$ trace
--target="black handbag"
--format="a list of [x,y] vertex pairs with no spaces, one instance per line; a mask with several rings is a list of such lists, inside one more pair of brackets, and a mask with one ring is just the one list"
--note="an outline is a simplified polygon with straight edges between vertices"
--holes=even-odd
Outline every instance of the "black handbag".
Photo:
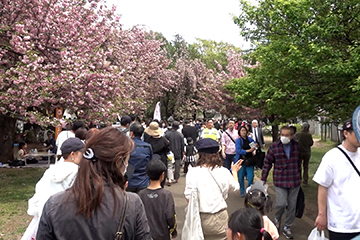
[[257,164],[258,160],[258,159],[256,155],[255,156],[249,157],[245,157],[244,161],[243,161],[242,165],[247,166],[255,166]]
[[300,187],[297,198],[296,206],[295,217],[300,218],[303,216],[304,208],[305,210],[305,195],[301,187]]

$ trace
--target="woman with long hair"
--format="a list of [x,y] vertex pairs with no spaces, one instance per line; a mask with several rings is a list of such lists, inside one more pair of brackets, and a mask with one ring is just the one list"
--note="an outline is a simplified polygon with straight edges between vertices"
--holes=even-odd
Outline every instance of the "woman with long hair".
[[230,173],[228,169],[223,167],[223,163],[219,154],[219,143],[212,139],[207,138],[197,141],[195,146],[199,153],[199,158],[196,164],[198,166],[189,168],[186,178],[185,196],[188,201],[192,191],[198,189],[199,209],[202,229],[205,239],[226,239],[226,233],[225,228],[227,223],[228,217],[226,199],[230,190],[235,191],[239,189],[239,185],[237,177],[237,173],[241,167],[242,160],[231,166],[232,174]]
[[261,215],[254,209],[250,208],[240,209],[236,211],[231,215],[228,223],[227,234],[227,239],[230,240],[272,240],[272,238],[268,232],[264,228],[264,227]]
[[79,165],[78,174],[73,186],[66,191],[52,196],[47,202],[44,207],[36,239],[94,239],[99,240],[104,239],[115,239],[116,234],[122,233],[123,239],[151,239],[150,231],[144,208],[140,198],[136,194],[124,192],[126,182],[124,176],[127,168],[129,155],[133,148],[133,142],[126,135],[115,128],[109,127],[101,130],[86,142],[85,151]]

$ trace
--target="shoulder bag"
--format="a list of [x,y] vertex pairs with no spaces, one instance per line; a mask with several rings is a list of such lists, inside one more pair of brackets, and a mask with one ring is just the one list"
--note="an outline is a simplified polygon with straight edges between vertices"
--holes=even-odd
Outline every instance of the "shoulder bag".
[[339,147],[337,147],[346,157],[352,166],[359,176],[360,176],[360,172],[356,167],[352,160],[351,159],[345,151]]
[[124,201],[124,205],[122,209],[122,213],[120,223],[118,227],[118,229],[115,236],[115,240],[122,240],[123,238],[123,230],[125,222],[126,211],[128,207],[128,201],[126,192],[125,191]]
[[224,131],[229,137],[232,141],[235,145],[235,141],[230,135],[227,131]]

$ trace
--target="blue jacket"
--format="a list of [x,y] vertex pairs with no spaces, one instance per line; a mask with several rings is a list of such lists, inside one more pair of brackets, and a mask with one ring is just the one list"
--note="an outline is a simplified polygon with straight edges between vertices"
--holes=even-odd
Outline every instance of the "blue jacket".
[[[236,156],[234,160],[234,164],[242,155],[246,155],[246,150],[242,149],[243,141],[245,141],[241,138],[243,137],[238,137],[240,138],[236,139],[235,143],[236,151]],[[249,143],[254,142],[255,142],[251,137],[247,136],[249,141],[251,142]]]
[[148,163],[152,158],[153,153],[152,148],[150,144],[143,141],[139,138],[135,137],[131,139],[134,141],[134,148],[130,155],[129,162],[129,164],[133,166],[135,170],[131,177],[129,178],[128,183],[128,187],[131,188],[145,188],[148,186],[149,182],[148,175],[147,177],[146,171],[146,167]]

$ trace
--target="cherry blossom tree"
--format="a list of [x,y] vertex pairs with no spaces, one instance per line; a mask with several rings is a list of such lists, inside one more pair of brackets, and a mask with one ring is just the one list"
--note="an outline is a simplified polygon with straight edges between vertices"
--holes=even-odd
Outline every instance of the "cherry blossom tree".
[[54,114],[55,108],[65,108],[76,113],[79,118],[90,120],[96,119],[100,120],[111,121],[116,114],[131,111],[135,112],[145,108],[147,103],[160,94],[162,90],[166,89],[170,78],[165,68],[168,64],[165,53],[161,48],[162,43],[138,27],[128,30],[122,30],[119,16],[115,14],[115,7],[108,8],[104,1],[96,0],[1,0],[0,5],[0,116],[2,123],[0,129],[0,155],[0,161],[3,162],[12,158],[13,133],[16,119],[22,119],[31,123],[48,124],[57,124]]

